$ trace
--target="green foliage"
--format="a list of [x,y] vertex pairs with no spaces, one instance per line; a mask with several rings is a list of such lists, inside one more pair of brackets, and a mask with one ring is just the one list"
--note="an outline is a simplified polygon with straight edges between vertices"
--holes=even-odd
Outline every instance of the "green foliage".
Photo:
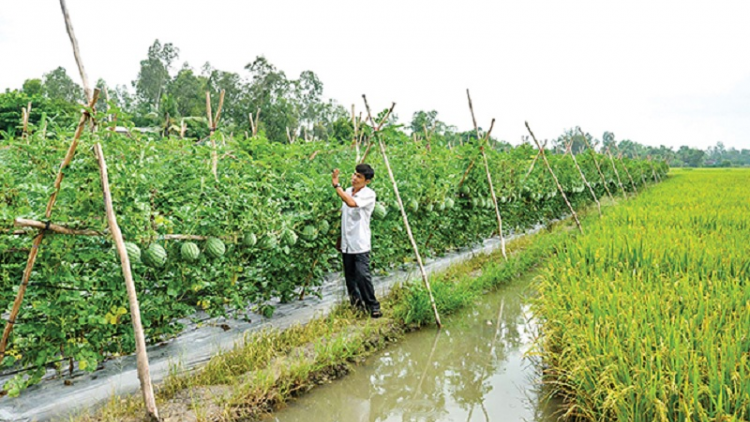
[[45,96],[50,99],[70,103],[84,102],[84,94],[83,89],[68,76],[64,67],[59,67],[54,70],[43,75],[44,82],[43,83]]
[[76,123],[80,115],[79,107],[62,100],[49,98],[35,94],[31,95],[26,92],[18,91],[12,91],[0,94],[0,131],[4,131],[10,137],[20,136],[22,131],[22,108],[26,108],[31,101],[31,107],[29,131],[41,130],[47,126],[46,130],[49,135],[55,135],[58,130],[66,131]]
[[[347,146],[338,146],[317,141],[284,146],[261,137],[226,137],[217,143],[219,162],[216,181],[211,171],[212,146],[187,140],[143,136],[136,132],[127,137],[104,129],[95,134],[85,133],[59,192],[52,221],[102,231],[106,229],[97,164],[89,145],[100,140],[108,159],[111,194],[124,239],[143,251],[143,262],[131,261],[148,341],[155,342],[180,332],[178,320],[202,309],[212,315],[242,315],[252,307],[265,314],[272,314],[271,298],[290,301],[304,289],[314,292],[326,273],[340,269],[340,260],[333,246],[339,234],[341,201],[330,188],[330,170],[354,165],[353,151]],[[9,354],[19,358],[4,364],[31,368],[63,357],[72,358],[91,368],[107,357],[133,352],[134,340],[126,309],[128,304],[117,257],[110,238],[52,235],[45,237],[22,309],[24,322],[14,327]],[[465,181],[469,193],[456,192],[458,184],[472,160],[478,158],[477,146],[433,147],[430,151],[410,141],[397,129],[387,128],[382,133],[403,200],[418,203],[409,216],[416,241],[425,258],[490,237],[497,228],[493,208],[469,208],[470,199],[490,197],[483,166],[474,164]],[[69,131],[60,139],[35,133],[27,140],[16,139],[0,150],[0,253],[0,305],[8,311],[23,272],[31,237],[7,235],[16,217],[44,220],[44,209],[52,191],[52,179],[68,147]],[[508,198],[500,207],[506,228],[523,228],[565,213],[561,196],[548,194],[556,188],[543,171],[535,170],[525,184],[520,184],[534,152],[526,146],[504,152],[488,150],[497,196]],[[373,220],[372,270],[381,272],[414,259],[399,212],[387,212],[383,218]],[[577,192],[580,181],[568,158],[553,155],[549,158],[576,205],[588,201],[588,192]],[[371,186],[377,192],[379,205],[397,210],[396,200],[380,156],[372,153],[368,161],[378,172]],[[180,259],[185,242],[164,239],[169,233],[211,237],[194,261]],[[595,176],[591,160],[601,157],[592,154],[580,157],[588,175]],[[648,168],[642,162],[626,161],[634,175]],[[440,211],[438,205],[454,203]],[[136,248],[127,247],[132,257]],[[663,175],[666,167],[656,168]]]

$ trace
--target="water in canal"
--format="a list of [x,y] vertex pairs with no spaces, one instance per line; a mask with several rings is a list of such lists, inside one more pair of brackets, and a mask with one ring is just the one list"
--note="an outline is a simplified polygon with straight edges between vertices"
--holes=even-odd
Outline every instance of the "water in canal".
[[556,420],[554,404],[545,402],[540,391],[538,367],[526,355],[536,334],[536,328],[528,306],[529,288],[532,274],[482,298],[474,307],[444,320],[444,328],[439,331],[431,328],[407,335],[403,340],[368,359],[366,364],[356,367],[354,372],[344,378],[316,388],[269,418],[277,422],[383,422],[426,421],[522,421],[551,422]]

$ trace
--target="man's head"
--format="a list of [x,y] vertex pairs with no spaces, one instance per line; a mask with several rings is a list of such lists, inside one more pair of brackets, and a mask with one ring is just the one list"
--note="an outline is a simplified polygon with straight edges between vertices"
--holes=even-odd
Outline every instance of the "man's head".
[[373,179],[374,175],[374,169],[368,164],[358,164],[355,168],[355,172],[358,173],[362,174],[366,180],[370,180]]
[[360,164],[355,167],[355,171],[352,176],[351,181],[352,187],[356,190],[360,189],[371,182],[371,181],[374,176],[374,169],[370,165],[366,164]]

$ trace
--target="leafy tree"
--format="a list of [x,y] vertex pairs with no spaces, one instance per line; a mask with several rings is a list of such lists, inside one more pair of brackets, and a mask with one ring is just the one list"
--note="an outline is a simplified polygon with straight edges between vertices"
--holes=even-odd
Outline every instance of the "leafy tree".
[[205,115],[205,94],[207,83],[206,78],[195,74],[186,62],[170,84],[168,91],[169,95],[173,97],[176,104],[176,113],[180,116],[200,116]]
[[157,108],[162,95],[167,90],[167,86],[170,80],[169,70],[173,62],[178,58],[179,50],[170,43],[162,45],[158,39],[149,47],[147,59],[140,62],[140,69],[137,78],[132,84],[136,90],[136,94],[139,101],[149,107],[153,107]]
[[23,83],[22,90],[24,93],[30,96],[39,96],[43,95],[44,91],[44,86],[41,80],[37,78],[35,79],[28,79]]
[[84,94],[83,89],[68,76],[64,67],[58,67],[52,71],[43,75],[44,83],[43,81],[45,95],[49,98],[55,100],[60,100],[72,103],[80,102],[84,101]]

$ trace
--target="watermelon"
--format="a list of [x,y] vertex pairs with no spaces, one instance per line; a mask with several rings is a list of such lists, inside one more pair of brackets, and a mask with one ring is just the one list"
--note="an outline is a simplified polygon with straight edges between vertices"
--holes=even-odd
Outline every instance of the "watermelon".
[[312,241],[316,239],[318,234],[318,232],[314,225],[306,225],[303,230],[301,234],[302,238],[308,241]]
[[471,199],[471,205],[474,209],[475,208],[479,206],[479,198],[475,198],[477,197]]
[[428,213],[433,211],[434,209],[434,205],[430,203],[431,204],[428,204],[425,208],[425,209]]
[[159,244],[153,243],[147,249],[143,255],[143,260],[146,265],[156,268],[160,268],[164,266],[167,261],[167,253],[165,249],[161,246]]
[[455,203],[453,199],[449,197],[447,197],[444,202],[447,209],[451,209],[454,207]]
[[289,246],[293,246],[297,243],[298,237],[296,233],[292,230],[290,229],[286,229],[282,231],[281,238],[282,242]]
[[465,184],[463,184],[460,189],[460,193],[466,195],[470,194],[470,190],[468,186]]
[[180,252],[183,260],[188,262],[192,262],[196,261],[199,257],[200,253],[199,247],[195,243],[191,242],[185,242],[181,247]]
[[255,246],[257,242],[257,238],[255,234],[253,233],[248,233],[244,235],[243,240],[243,245],[249,247]]
[[131,263],[141,263],[141,250],[135,243],[125,242],[125,247],[128,256]]
[[408,202],[408,208],[411,212],[415,213],[417,212],[419,208],[419,204],[417,200],[413,199]]
[[328,221],[324,219],[318,223],[318,232],[323,234],[327,234],[330,230],[330,226]]
[[274,235],[269,233],[269,234],[264,237],[261,243],[261,248],[266,250],[275,249],[277,246],[278,242],[275,236]]
[[216,238],[210,238],[206,241],[205,250],[207,255],[212,258],[219,258],[223,256],[226,250],[226,246],[220,239]]
[[375,219],[384,219],[387,214],[387,209],[380,203],[376,203],[372,214]]

